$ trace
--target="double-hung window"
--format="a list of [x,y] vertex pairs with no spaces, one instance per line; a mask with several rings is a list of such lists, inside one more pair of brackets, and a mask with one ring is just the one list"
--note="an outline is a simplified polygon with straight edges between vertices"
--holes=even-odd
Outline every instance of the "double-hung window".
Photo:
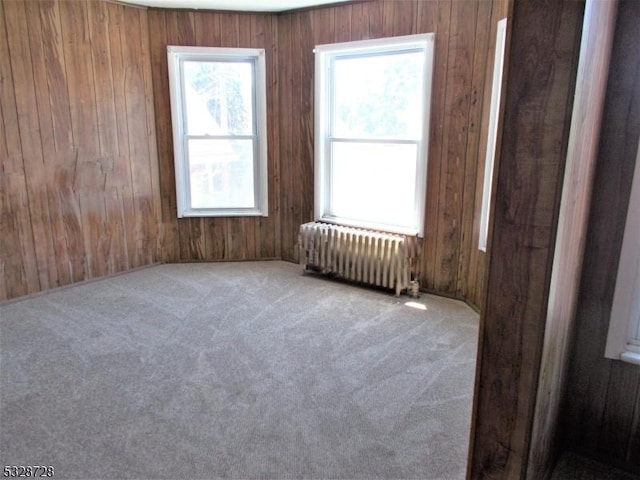
[[178,217],[267,215],[267,165],[265,55],[263,49],[250,49],[168,46],[169,77],[173,133]]
[[638,239],[640,238],[640,144],[638,150],[622,246],[611,314],[605,354],[608,358],[619,359],[640,365],[640,247]]
[[434,40],[434,34],[415,35],[317,46],[315,52],[315,218],[322,221],[422,236],[425,210],[428,138]]

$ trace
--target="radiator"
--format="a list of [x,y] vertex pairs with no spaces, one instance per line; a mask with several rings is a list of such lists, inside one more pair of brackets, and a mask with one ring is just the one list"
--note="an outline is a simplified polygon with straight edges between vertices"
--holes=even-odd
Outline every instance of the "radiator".
[[301,224],[299,232],[300,263],[305,270],[311,269],[353,281],[393,289],[398,297],[403,289],[410,289],[415,296],[418,289],[416,268],[418,264],[419,244],[419,237],[386,233],[317,222]]

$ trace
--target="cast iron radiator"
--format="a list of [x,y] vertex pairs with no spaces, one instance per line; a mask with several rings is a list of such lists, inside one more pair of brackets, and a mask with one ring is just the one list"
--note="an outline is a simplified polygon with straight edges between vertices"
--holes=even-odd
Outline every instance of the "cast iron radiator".
[[318,222],[310,222],[301,225],[299,232],[300,263],[305,270],[310,269],[353,281],[393,289],[398,296],[404,289],[411,289],[412,294],[417,294],[418,286],[417,270],[420,247],[420,239],[416,236],[395,234]]

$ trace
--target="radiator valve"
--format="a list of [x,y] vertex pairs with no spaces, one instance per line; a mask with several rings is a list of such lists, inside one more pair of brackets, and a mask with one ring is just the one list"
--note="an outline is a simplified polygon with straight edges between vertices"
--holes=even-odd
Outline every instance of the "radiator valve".
[[413,280],[408,283],[410,283],[409,288],[409,293],[412,298],[419,298],[419,283],[417,280]]

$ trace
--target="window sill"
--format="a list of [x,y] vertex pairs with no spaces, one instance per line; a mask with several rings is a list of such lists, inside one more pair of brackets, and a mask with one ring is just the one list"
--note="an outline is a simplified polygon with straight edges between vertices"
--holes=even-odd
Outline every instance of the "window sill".
[[633,352],[629,351],[626,351],[620,355],[620,360],[629,363],[640,365],[640,353]]
[[338,217],[326,216],[320,216],[316,221],[354,228],[358,228],[386,233],[422,237],[421,233],[418,229],[406,227],[392,226],[385,224],[381,224],[370,222],[361,222],[349,219],[343,219]]

